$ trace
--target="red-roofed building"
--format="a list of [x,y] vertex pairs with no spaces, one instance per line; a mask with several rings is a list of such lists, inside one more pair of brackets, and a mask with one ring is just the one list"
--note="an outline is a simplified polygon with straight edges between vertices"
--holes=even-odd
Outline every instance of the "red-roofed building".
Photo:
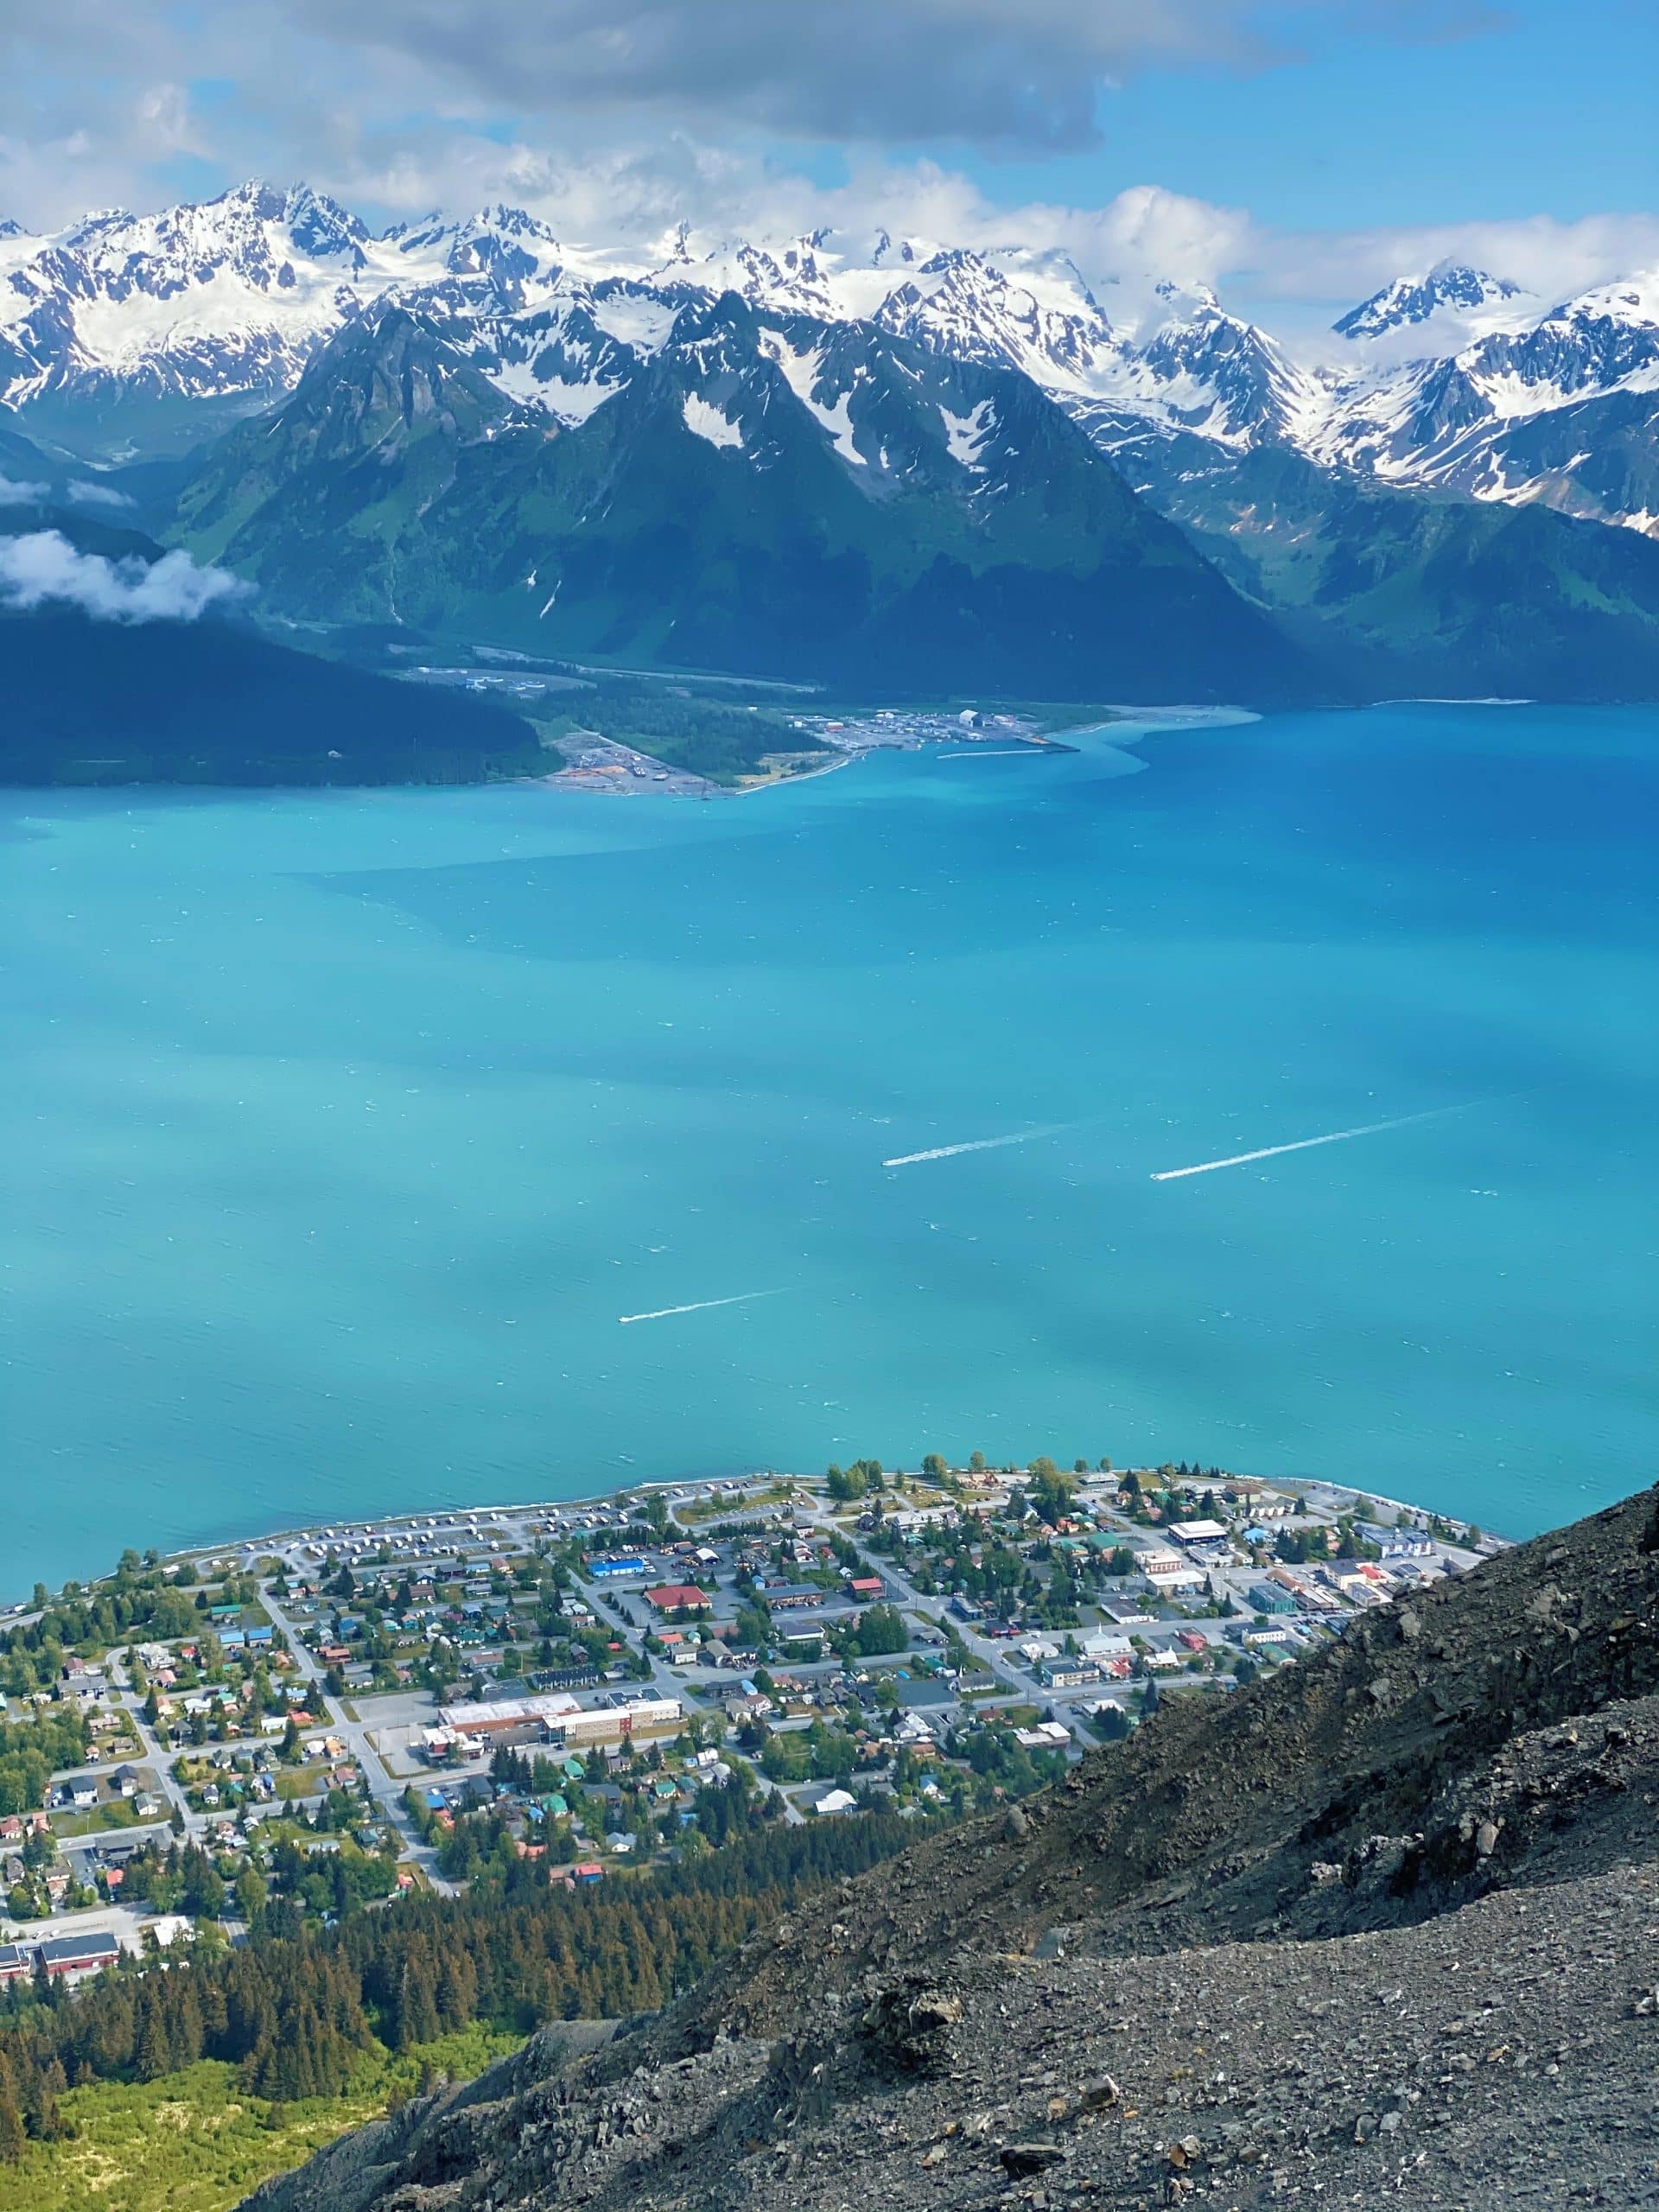
[[659,1613],[668,1614],[682,1610],[707,1610],[713,1601],[696,1585],[663,1585],[646,1590],[644,1593],[647,1602]]

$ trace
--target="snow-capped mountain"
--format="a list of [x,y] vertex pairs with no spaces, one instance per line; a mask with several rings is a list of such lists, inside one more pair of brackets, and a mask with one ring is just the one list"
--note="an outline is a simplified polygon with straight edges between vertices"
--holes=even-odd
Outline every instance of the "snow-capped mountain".
[[1150,477],[1179,463],[1192,438],[1224,455],[1275,445],[1361,478],[1515,504],[1541,500],[1571,512],[1653,531],[1659,493],[1645,396],[1659,392],[1659,275],[1602,287],[1561,303],[1543,302],[1503,276],[1453,262],[1400,276],[1337,321],[1325,357],[1311,362],[1200,289],[1160,284],[1120,305],[1116,285],[1098,295],[1064,253],[1019,246],[972,251],[937,240],[821,230],[794,239],[705,238],[682,226],[650,250],[574,246],[522,210],[498,205],[458,222],[437,214],[373,235],[360,219],[321,194],[257,184],[154,215],[99,213],[48,238],[0,226],[0,396],[32,435],[100,460],[186,448],[293,391],[308,363],[347,323],[390,300],[423,317],[512,403],[572,427],[609,402],[663,346],[685,303],[734,295],[752,308],[829,326],[862,325],[955,361],[1014,367],[1067,408],[1108,451],[1135,448]]
[[[577,421],[506,397],[481,362],[476,325],[450,336],[394,302],[371,307],[328,340],[286,400],[206,448],[180,491],[169,530],[174,541],[251,579],[264,608],[294,620],[385,623],[529,652],[937,690],[950,680],[1008,692],[1020,671],[1040,668],[1070,696],[1309,697],[1324,682],[1307,657],[1128,485],[1068,412],[1007,364],[957,361],[858,321],[800,315],[690,288],[669,323],[638,343],[603,332],[604,396]],[[639,302],[608,278],[531,319],[553,335],[566,381],[575,383],[599,314]]]
[[285,193],[252,184],[203,206],[180,206],[148,217],[100,211],[53,238],[7,239],[0,265],[0,378],[9,404],[48,422],[55,411],[82,411],[93,420],[129,403],[207,400],[257,404],[289,387],[321,336],[352,311],[370,270],[374,243],[361,221],[304,187]]
[[436,310],[474,315],[524,311],[559,278],[551,236],[522,212],[496,207],[463,223],[401,226],[378,238],[338,203],[302,186],[283,191],[254,181],[206,203],[181,205],[149,216],[102,211],[48,238],[16,233],[0,240],[0,397],[41,435],[104,457],[186,446],[291,391],[309,359],[340,326],[387,292],[422,291]]
[[1398,277],[1339,319],[1333,327],[1338,335],[1354,340],[1374,340],[1400,329],[1425,324],[1438,317],[1473,317],[1497,311],[1490,319],[1500,322],[1510,304],[1528,298],[1520,286],[1463,264],[1445,260],[1424,274]]
[[1605,474],[1597,465],[1605,435],[1628,442],[1630,402],[1659,393],[1659,274],[1597,289],[1541,310],[1514,289],[1467,270],[1451,272],[1459,309],[1478,316],[1477,330],[1448,353],[1417,348],[1419,358],[1366,362],[1368,342],[1413,321],[1409,308],[1433,289],[1433,280],[1392,288],[1396,318],[1390,327],[1376,299],[1346,319],[1359,360],[1339,370],[1331,404],[1302,445],[1311,457],[1399,486],[1432,486],[1512,505],[1536,499],[1583,516],[1650,531],[1659,499],[1659,453],[1637,471],[1632,497],[1609,499]]

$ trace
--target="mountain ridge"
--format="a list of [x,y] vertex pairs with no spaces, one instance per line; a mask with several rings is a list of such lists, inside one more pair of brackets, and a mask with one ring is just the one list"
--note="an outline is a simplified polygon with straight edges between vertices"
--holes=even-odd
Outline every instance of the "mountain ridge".
[[1008,367],[944,359],[866,325],[828,324],[764,311],[730,294],[685,301],[606,404],[562,427],[506,399],[444,324],[391,305],[345,327],[311,363],[289,400],[213,447],[181,500],[174,535],[200,557],[224,561],[256,580],[268,602],[299,619],[398,620],[523,648],[913,691],[1029,690],[1037,670],[1052,696],[1284,702],[1342,694],[1342,685],[1131,490],[1068,414]]
[[[149,218],[108,211],[48,240],[0,241],[0,450],[38,453],[55,489],[80,504],[136,502],[133,520],[257,583],[267,620],[399,625],[453,642],[818,681],[861,690],[1285,704],[1423,693],[1591,700],[1659,696],[1659,283],[1632,278],[1551,306],[1463,263],[1400,278],[1338,321],[1345,366],[1299,358],[1201,287],[1164,283],[1107,307],[1063,253],[817,231],[788,242],[700,239],[682,227],[649,251],[572,248],[532,216],[499,203],[458,223],[435,215],[381,233],[321,194],[257,183]],[[143,437],[155,458],[109,472],[75,454]]]
[[1512,505],[1542,497],[1567,512],[1650,534],[1659,524],[1649,484],[1582,484],[1578,455],[1599,443],[1586,407],[1659,390],[1659,279],[1638,273],[1551,304],[1500,276],[1455,263],[1400,277],[1335,322],[1335,348],[1305,359],[1199,288],[1164,283],[1109,309],[1063,252],[815,232],[783,240],[700,239],[683,226],[651,246],[611,249],[569,245],[526,212],[497,204],[459,222],[436,215],[373,235],[359,217],[303,185],[283,191],[257,182],[143,217],[108,210],[53,235],[0,239],[0,399],[86,457],[180,449],[291,393],[309,359],[352,318],[387,300],[467,325],[480,365],[509,397],[569,421],[607,401],[606,377],[584,355],[599,334],[649,346],[689,297],[735,293],[756,308],[875,326],[944,355],[1013,365],[1106,435],[1196,435],[1238,451],[1268,442],[1355,475]]

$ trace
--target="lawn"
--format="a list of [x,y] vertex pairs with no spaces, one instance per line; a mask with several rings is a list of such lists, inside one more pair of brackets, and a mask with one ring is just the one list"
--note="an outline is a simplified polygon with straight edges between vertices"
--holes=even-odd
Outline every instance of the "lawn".
[[90,1834],[124,1829],[138,1824],[138,1815],[131,1802],[117,1797],[88,1810],[55,1815],[52,1817],[53,1832],[60,1838],[79,1837]]
[[796,1485],[788,1482],[777,1482],[755,1493],[678,1504],[673,1510],[674,1521],[687,1525],[740,1519],[760,1510],[793,1501]]
[[0,2212],[228,2212],[266,2177],[296,2165],[341,2133],[383,2113],[390,2098],[415,2089],[424,2064],[458,2078],[469,2078],[522,2040],[477,2026],[398,2056],[378,2050],[365,2055],[352,2089],[340,2099],[311,2101],[273,2109],[240,2090],[236,2068],[210,2060],[144,2085],[104,2084],[65,2094],[60,2107],[77,2133],[70,2142],[29,2145],[20,2164],[0,2166]]

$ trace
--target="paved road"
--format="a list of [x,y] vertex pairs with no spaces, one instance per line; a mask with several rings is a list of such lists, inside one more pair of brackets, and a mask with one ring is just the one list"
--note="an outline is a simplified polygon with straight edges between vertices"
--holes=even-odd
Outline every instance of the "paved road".
[[49,1920],[16,1923],[0,1916],[0,1942],[35,1942],[50,1939],[106,1933],[114,1936],[124,1949],[141,1950],[143,1929],[157,1916],[140,1913],[128,1907],[107,1905],[80,1911],[53,1914]]
[[370,1796],[379,1813],[398,1834],[404,1859],[419,1866],[434,1889],[444,1895],[455,1895],[454,1886],[438,1873],[435,1850],[423,1842],[403,1802],[404,1784],[393,1777],[370,1741],[365,1724],[348,1718],[324,1686],[323,1671],[301,1637],[297,1626],[267,1586],[261,1586],[262,1602],[273,1621],[287,1637],[297,1675],[308,1684],[308,1701],[327,1714],[332,1732],[344,1741],[366,1777]]
[[774,1783],[752,1764],[751,1769],[759,1795],[764,1797],[776,1796],[781,1803],[784,1821],[788,1825],[805,1825],[805,1815],[786,1789]]
[[207,1828],[210,1816],[192,1811],[185,1791],[172,1772],[170,1751],[166,1750],[143,1715],[143,1702],[133,1689],[126,1669],[128,1647],[118,1647],[111,1653],[111,1680],[140,1743],[143,1757],[140,1762],[155,1770],[162,1792],[175,1812],[182,1816],[188,1831],[197,1835]]

